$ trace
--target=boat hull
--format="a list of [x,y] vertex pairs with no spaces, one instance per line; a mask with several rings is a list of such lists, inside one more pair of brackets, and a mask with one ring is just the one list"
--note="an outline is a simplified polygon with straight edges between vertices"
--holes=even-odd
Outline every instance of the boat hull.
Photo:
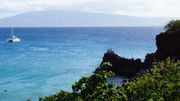
[[20,42],[22,40],[18,39],[7,39],[7,42]]

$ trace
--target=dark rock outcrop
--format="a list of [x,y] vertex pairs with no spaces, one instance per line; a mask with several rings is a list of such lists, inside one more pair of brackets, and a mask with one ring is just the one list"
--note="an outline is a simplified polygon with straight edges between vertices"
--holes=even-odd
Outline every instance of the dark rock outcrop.
[[134,77],[137,73],[138,72],[142,69],[143,65],[140,59],[135,59],[137,60],[132,59],[128,59],[121,57],[116,54],[111,50],[108,50],[106,54],[105,52],[103,59],[103,62],[110,62],[112,64],[112,68],[111,70],[117,74],[123,76]]
[[147,54],[144,62],[144,68],[146,69],[151,67],[153,62],[156,60],[157,61],[161,61],[167,58],[168,57],[170,57],[175,60],[180,60],[180,30],[175,30],[177,31],[171,31],[163,32],[156,36],[156,44],[157,48],[156,52],[151,54]]
[[155,53],[150,53],[152,54],[147,54],[144,61],[143,66],[143,70],[150,69],[151,69],[152,65],[152,63],[156,60],[155,55]]
[[160,33],[160,34],[156,36],[156,40],[157,50],[155,54],[156,59],[158,60],[162,60],[168,57],[170,57],[176,59],[180,59],[180,30],[176,30],[175,32],[169,32],[171,31]]
[[156,36],[156,41],[157,49],[155,53],[147,54],[145,58],[145,61],[143,62],[142,63],[140,59],[133,60],[135,59],[127,59],[119,56],[112,51],[113,50],[108,50],[107,53],[104,54],[103,61],[101,62],[109,62],[112,64],[112,68],[111,70],[117,74],[123,76],[133,77],[137,76],[138,72],[141,75],[142,72],[147,69],[151,69],[151,67],[154,61],[160,61],[167,58],[168,57],[170,57],[176,60],[179,59],[180,59],[180,30],[177,30],[173,32],[167,31],[168,32],[163,32]]

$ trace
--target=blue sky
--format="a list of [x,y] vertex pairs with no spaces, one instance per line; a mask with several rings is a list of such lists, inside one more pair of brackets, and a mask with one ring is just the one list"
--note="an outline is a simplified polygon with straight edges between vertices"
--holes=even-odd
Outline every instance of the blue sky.
[[124,15],[137,16],[156,17],[180,17],[180,12],[179,14],[180,8],[180,0],[0,0],[0,18],[8,17],[11,16],[27,12],[37,11],[52,10],[61,10],[78,11],[87,12],[104,13],[111,14]]

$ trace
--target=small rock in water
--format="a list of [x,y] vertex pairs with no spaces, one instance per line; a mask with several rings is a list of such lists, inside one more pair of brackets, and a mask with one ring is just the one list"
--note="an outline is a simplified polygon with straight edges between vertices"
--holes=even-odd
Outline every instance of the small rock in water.
[[122,81],[126,82],[129,81],[125,79]]

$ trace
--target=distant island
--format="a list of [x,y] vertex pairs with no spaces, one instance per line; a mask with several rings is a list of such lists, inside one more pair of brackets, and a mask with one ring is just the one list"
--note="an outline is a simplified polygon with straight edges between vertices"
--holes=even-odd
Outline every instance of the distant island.
[[136,17],[123,15],[119,15],[100,13],[88,13],[84,12],[66,11],[38,11],[34,12],[29,12],[21,14],[14,16],[8,17],[1,19],[0,20],[0,27],[11,27],[12,25],[15,27],[67,27],[65,26],[71,27],[69,26],[76,27],[82,27],[101,26],[163,26],[172,18],[158,17]]
[[[62,90],[52,95],[39,98],[39,101],[179,101],[180,99],[179,85],[180,81],[180,51],[179,41],[180,37],[180,20],[171,20],[165,27],[166,31],[161,33],[156,36],[157,52],[153,53],[147,55],[145,61],[143,62],[139,59],[136,60],[132,59],[128,59],[120,57],[111,50],[106,53],[100,66],[96,68],[92,75],[83,77],[72,85],[72,92],[68,92]],[[117,74],[132,77],[134,78],[129,80],[124,84],[116,88],[114,82],[108,83],[108,76],[115,76],[114,72]],[[29,101],[32,99],[27,99]]]

